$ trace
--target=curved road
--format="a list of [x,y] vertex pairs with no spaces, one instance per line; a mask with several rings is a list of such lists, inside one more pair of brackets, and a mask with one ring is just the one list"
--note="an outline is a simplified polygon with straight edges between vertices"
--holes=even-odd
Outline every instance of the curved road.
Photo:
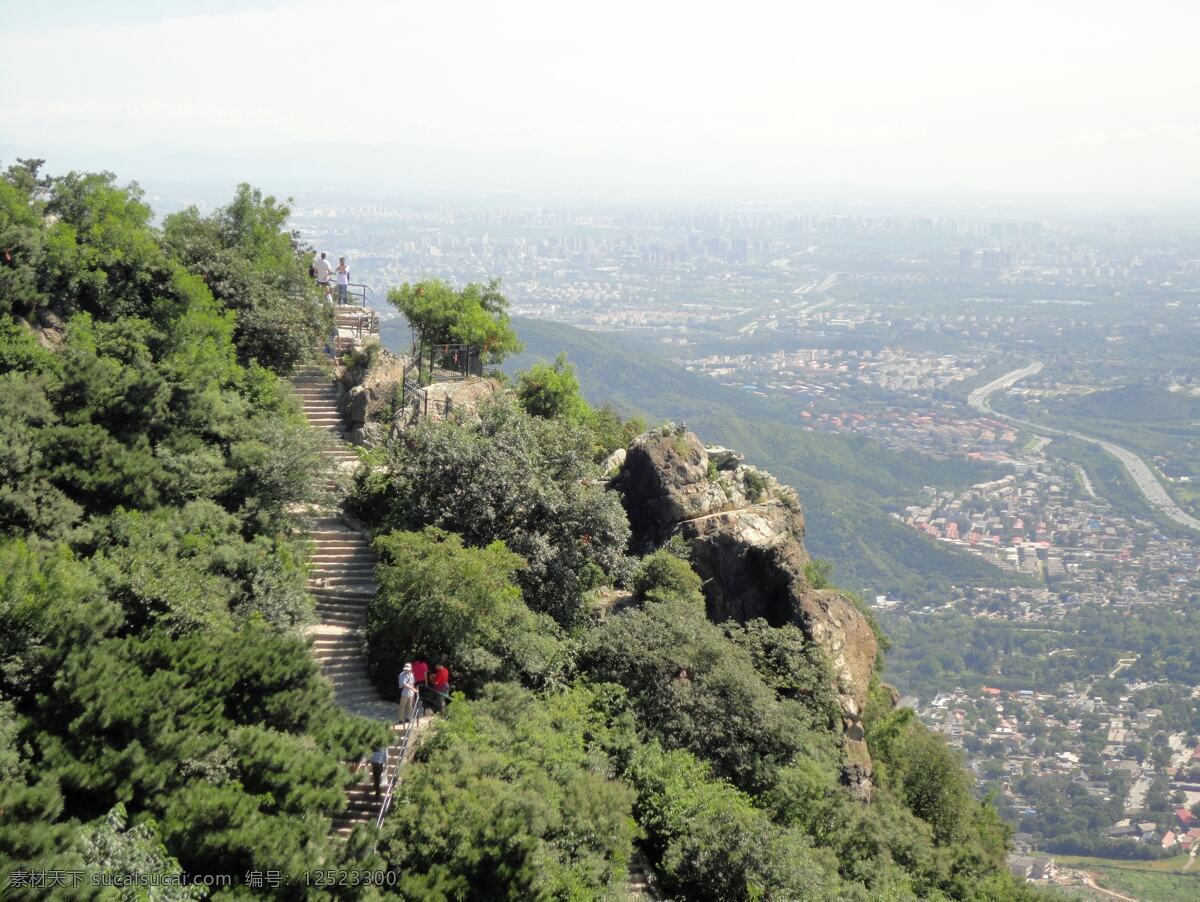
[[1077,432],[1050,427],[997,412],[991,406],[989,399],[996,391],[1009,388],[1018,381],[1041,371],[1043,364],[1038,360],[1027,366],[1005,374],[972,392],[968,398],[968,404],[977,411],[1036,432],[1067,436],[1098,446],[1123,465],[1149,504],[1176,523],[1200,531],[1200,520],[1183,511],[1169,495],[1144,461],[1136,454],[1113,443]]

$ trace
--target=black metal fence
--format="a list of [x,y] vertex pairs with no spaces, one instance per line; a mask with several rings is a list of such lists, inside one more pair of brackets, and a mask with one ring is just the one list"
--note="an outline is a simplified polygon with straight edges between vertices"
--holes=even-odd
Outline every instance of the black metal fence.
[[465,380],[474,377],[481,377],[483,373],[483,360],[478,346],[462,344],[429,344],[427,345],[414,345],[411,362],[409,366],[418,385],[427,385],[433,382]]
[[460,381],[483,376],[483,360],[478,346],[461,344],[436,344],[422,345],[414,343],[411,359],[404,369],[399,389],[399,405],[401,409],[412,409],[417,416],[427,416],[431,410],[444,416],[450,412],[452,405],[451,398],[429,398],[428,386],[436,382]]
[[[355,283],[351,283],[346,286],[347,290],[343,301],[335,292],[335,298],[341,303],[359,306],[367,306],[370,299],[371,291],[369,286],[365,284]],[[334,288],[336,293],[337,286]]]

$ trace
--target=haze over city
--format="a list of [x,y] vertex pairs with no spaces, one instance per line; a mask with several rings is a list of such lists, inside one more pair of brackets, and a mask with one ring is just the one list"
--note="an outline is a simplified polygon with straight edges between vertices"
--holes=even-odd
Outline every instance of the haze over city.
[[1190,204],[1200,193],[1200,69],[1193,54],[1200,9],[1186,2],[867,3],[618,3],[584,7],[554,3],[231,2],[22,4],[5,0],[0,75],[7,97],[0,142],[5,155],[45,155],[56,168],[99,164],[144,179],[189,176],[227,182],[248,178],[289,193],[322,186],[518,191],[546,194],[738,196],[843,195],[850,199],[906,197],[1012,202],[1039,198],[1083,203]]

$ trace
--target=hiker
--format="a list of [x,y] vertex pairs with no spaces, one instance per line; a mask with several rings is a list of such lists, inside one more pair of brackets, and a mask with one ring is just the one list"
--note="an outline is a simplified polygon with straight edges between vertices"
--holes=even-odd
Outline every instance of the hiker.
[[411,663],[406,663],[399,677],[399,686],[401,691],[400,718],[400,723],[408,723],[412,718],[417,691],[413,674],[413,667]]
[[347,303],[347,297],[349,281],[349,268],[344,257],[340,257],[338,265],[335,272],[335,279],[337,291],[337,305],[343,305]]
[[387,763],[388,754],[388,750],[386,746],[382,746],[373,751],[370,761],[371,770],[374,788],[374,795],[379,796],[381,789],[381,779]]
[[326,252],[321,252],[318,259],[314,262],[313,269],[318,287],[322,289],[326,300],[331,300],[330,275],[334,269],[326,258]]
[[416,659],[412,662],[413,674],[415,684],[419,687],[427,685],[429,667],[428,663],[421,659]]
[[448,669],[439,662],[434,669],[430,678],[430,687],[433,692],[433,698],[439,713],[444,712],[446,702],[448,698],[450,689],[450,675]]

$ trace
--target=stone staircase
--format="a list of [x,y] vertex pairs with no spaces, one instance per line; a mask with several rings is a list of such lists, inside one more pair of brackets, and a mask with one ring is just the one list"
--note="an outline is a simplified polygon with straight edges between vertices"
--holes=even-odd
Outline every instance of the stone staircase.
[[[332,379],[315,366],[298,371],[293,380],[293,389],[311,426],[329,434],[322,452],[329,463],[329,475],[320,486],[325,502],[310,530],[313,549],[308,583],[320,622],[307,630],[321,672],[333,686],[336,703],[349,712],[393,724],[393,738],[388,750],[388,773],[399,764],[404,727],[396,724],[399,704],[383,699],[367,676],[362,632],[367,605],[377,588],[373,573],[377,558],[362,531],[347,521],[341,511],[344,477],[357,466],[357,456],[343,437],[344,422],[337,403],[337,389]],[[333,817],[333,834],[346,837],[359,825],[375,821],[386,787],[375,796],[369,766],[362,762],[356,771],[360,778],[346,790],[347,808]],[[661,897],[655,890],[652,867],[639,848],[634,850],[625,891],[630,900],[653,900]],[[428,714],[413,725],[418,732],[428,724]]]
[[[404,727],[394,724],[398,716],[398,703],[384,700],[367,676],[363,631],[367,606],[377,587],[373,574],[377,559],[364,533],[349,522],[341,512],[345,478],[357,466],[357,457],[344,438],[335,382],[318,367],[299,370],[293,379],[293,389],[311,426],[328,434],[322,453],[329,465],[320,489],[325,502],[318,508],[309,532],[313,547],[308,584],[320,621],[306,631],[322,675],[332,684],[337,704],[351,713],[393,724],[394,737],[389,749],[389,769],[397,763]],[[347,809],[333,817],[334,833],[345,837],[358,825],[375,820],[382,798],[374,795],[369,766],[362,762],[357,771],[361,779],[347,790]]]
[[653,869],[649,861],[640,848],[635,847],[629,866],[628,876],[626,882],[626,895],[629,900],[656,900],[661,898],[656,888]]

